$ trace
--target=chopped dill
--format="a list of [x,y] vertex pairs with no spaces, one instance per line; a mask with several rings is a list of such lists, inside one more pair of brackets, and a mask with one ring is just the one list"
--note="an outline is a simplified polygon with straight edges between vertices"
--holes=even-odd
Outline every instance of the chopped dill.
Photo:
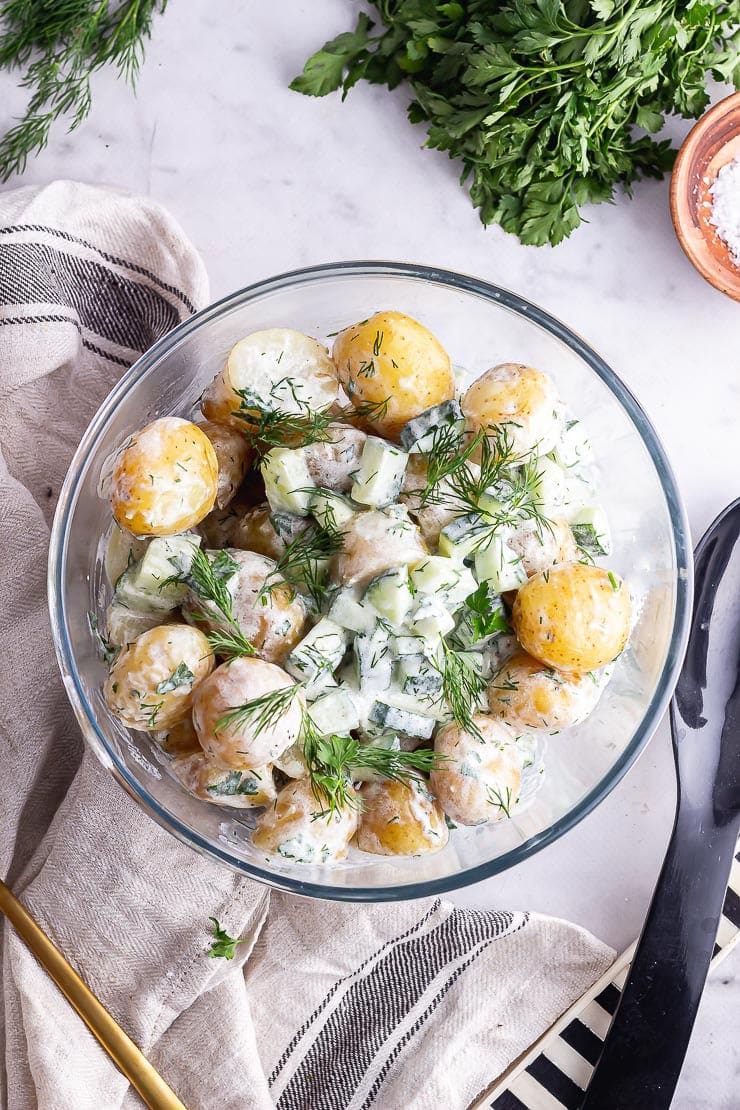
[[[255,655],[255,649],[243,633],[233,613],[233,599],[227,583],[238,573],[239,565],[226,550],[219,550],[211,559],[201,548],[195,548],[192,563],[186,568],[178,555],[170,558],[176,573],[161,584],[160,589],[175,583],[183,583],[200,599],[211,604],[218,612],[229,627],[228,631],[218,630],[208,634],[209,643],[214,653],[230,658]],[[202,612],[196,616],[205,621],[209,619],[208,615]]]

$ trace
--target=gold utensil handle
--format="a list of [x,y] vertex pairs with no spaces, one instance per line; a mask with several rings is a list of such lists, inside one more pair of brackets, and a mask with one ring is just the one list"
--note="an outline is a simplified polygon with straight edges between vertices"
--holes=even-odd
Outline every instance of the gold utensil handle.
[[151,1110],[188,1110],[135,1044],[120,1027],[6,885],[0,880],[0,909],[7,917],[26,944],[46,970],[93,1035]]

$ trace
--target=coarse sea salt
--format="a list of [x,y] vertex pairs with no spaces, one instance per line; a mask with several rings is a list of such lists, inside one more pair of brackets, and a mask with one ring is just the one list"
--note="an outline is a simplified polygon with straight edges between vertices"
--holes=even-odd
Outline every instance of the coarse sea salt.
[[718,235],[726,244],[733,264],[740,268],[740,159],[736,158],[721,168],[710,191],[712,198],[712,210],[709,221],[716,229]]

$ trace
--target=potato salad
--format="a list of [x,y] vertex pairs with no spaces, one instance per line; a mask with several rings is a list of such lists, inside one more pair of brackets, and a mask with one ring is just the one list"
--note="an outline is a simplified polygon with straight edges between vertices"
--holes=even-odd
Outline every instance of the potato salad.
[[[269,858],[330,867],[353,853],[414,857],[441,850],[459,826],[490,826],[516,818],[535,737],[566,732],[591,714],[630,635],[629,585],[603,562],[610,554],[609,525],[591,482],[591,449],[581,424],[559,399],[554,381],[544,370],[512,362],[471,370],[467,387],[440,341],[422,324],[397,311],[382,311],[337,333],[331,352],[316,339],[284,327],[252,333],[236,343],[189,418],[165,416],[134,432],[109,464],[102,487],[113,512],[105,564],[111,590],[104,623],[90,616],[109,668],[103,694],[110,710],[130,729],[148,733],[180,787],[204,803],[255,811],[248,822],[254,847]],[[555,741],[552,759],[567,745],[567,735]]]

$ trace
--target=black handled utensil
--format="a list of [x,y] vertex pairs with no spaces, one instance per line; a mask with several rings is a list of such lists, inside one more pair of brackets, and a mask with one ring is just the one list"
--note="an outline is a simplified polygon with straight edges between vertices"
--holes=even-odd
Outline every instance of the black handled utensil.
[[663,1110],[670,1106],[684,1059],[709,967],[740,826],[740,498],[716,519],[700,542],[695,553],[696,588],[689,645],[671,707],[671,725],[678,781],[678,806],[672,836],[620,1002],[581,1110]]

